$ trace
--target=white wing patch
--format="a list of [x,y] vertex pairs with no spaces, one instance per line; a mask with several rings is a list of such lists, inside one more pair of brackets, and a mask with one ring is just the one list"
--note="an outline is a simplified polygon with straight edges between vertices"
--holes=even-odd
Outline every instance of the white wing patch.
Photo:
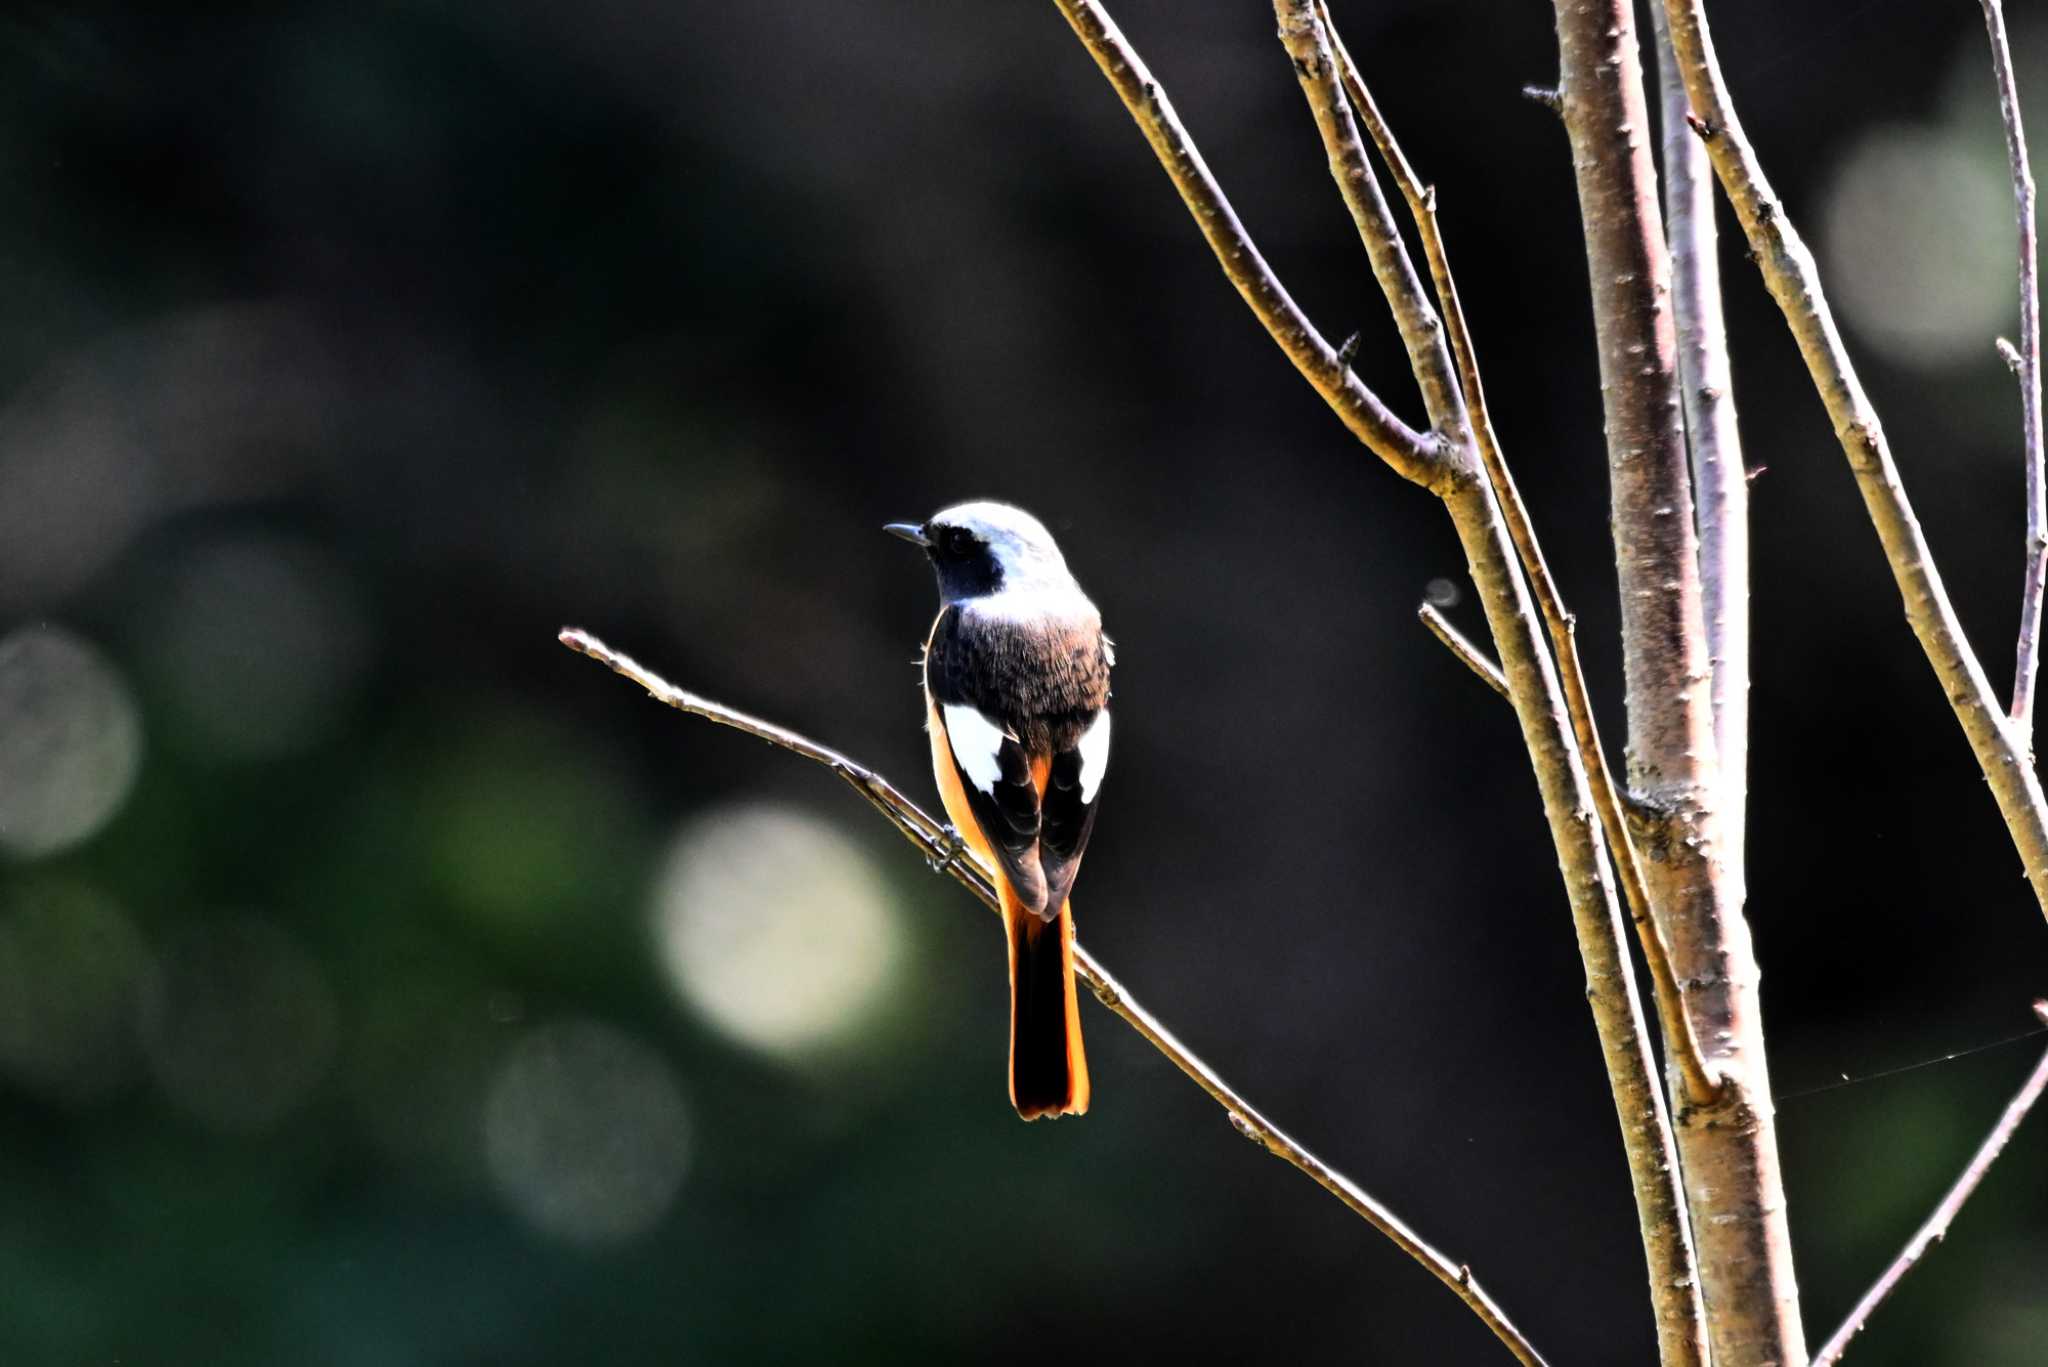
[[1109,710],[1104,708],[1080,739],[1077,747],[1080,757],[1080,792],[1083,803],[1092,803],[1107,768],[1111,730]]
[[1001,772],[1000,751],[1006,737],[1003,730],[972,705],[955,703],[943,705],[942,712],[951,750],[960,770],[974,788],[986,795],[992,795]]

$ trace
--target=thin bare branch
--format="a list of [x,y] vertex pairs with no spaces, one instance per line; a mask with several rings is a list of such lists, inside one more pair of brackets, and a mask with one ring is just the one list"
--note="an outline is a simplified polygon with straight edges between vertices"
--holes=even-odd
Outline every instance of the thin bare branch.
[[1510,698],[1507,680],[1500,668],[1477,646],[1455,628],[1434,605],[1423,603],[1418,608],[1418,618],[1431,633],[1462,663],[1505,700]]
[[1413,216],[1444,317],[1481,462],[1499,501],[1506,526],[1541,613],[1556,657],[1565,707],[1585,763],[1590,789],[1649,971],[1666,1046],[1680,1070],[1689,1100],[1696,1105],[1712,1102],[1719,1086],[1707,1065],[1677,983],[1663,935],[1652,918],[1637,851],[1627,829],[1594,718],[1575,640],[1575,618],[1565,607],[1492,424],[1476,353],[1449,264],[1437,214],[1435,190],[1420,182],[1323,6],[1322,11],[1346,88]]
[[2048,804],[2037,775],[1964,634],[1903,485],[1879,419],[1853,367],[1820,286],[1815,261],[1772,190],[1732,108],[1700,0],[1664,0],[1675,52],[1693,110],[1693,128],[1704,139],[1718,179],[1735,210],[1765,282],[1787,321],[1844,450],[1901,594],[1906,616],[1954,710],[2007,825],[2044,916],[2048,916]]
[[2020,343],[2015,351],[2022,398],[2023,445],[2026,463],[2026,552],[2014,684],[2009,715],[2023,751],[2032,749],[2033,703],[2039,665],[2044,588],[2048,588],[2048,488],[2044,488],[2044,449],[2035,192],[2001,0],[1981,0],[1990,43],[2013,182],[2018,232]]
[[[1811,1360],[1811,1367],[1833,1367],[1855,1335],[1864,1328],[1871,1315],[1892,1293],[1933,1244],[1944,1239],[1956,1215],[1981,1182],[2048,1085],[2048,1054],[2044,1054],[1977,1152],[1923,1226],[1855,1307],[1839,1328]],[[2035,1015],[2048,1025],[2048,1002],[2034,1002]]]
[[[1418,1236],[1394,1213],[1345,1176],[1333,1170],[1250,1105],[1128,992],[1083,945],[1075,944],[1076,972],[1108,1010],[1124,1020],[1222,1107],[1236,1130],[1312,1179],[1417,1261],[1462,1300],[1524,1365],[1543,1367],[1543,1359],[1479,1284],[1468,1265],[1454,1262]],[[992,878],[973,853],[955,844],[947,830],[875,771],[801,734],[679,688],[580,628],[563,628],[558,638],[564,646],[599,662],[645,689],[656,701],[757,738],[828,768],[877,809],[934,867],[943,870],[991,909],[999,908]]]
[[1281,42],[1289,55],[1323,141],[1331,174],[1350,212],[1377,279],[1393,314],[1436,430],[1464,441],[1468,421],[1441,323],[1425,292],[1371,167],[1337,71],[1329,28],[1316,0],[1274,0]]
[[1402,475],[1428,488],[1463,476],[1465,461],[1455,446],[1410,428],[1356,377],[1294,302],[1258,250],[1176,114],[1168,97],[1097,0],[1056,0],[1060,10],[1136,121],[1211,247],[1223,271],[1273,339],[1355,436]]

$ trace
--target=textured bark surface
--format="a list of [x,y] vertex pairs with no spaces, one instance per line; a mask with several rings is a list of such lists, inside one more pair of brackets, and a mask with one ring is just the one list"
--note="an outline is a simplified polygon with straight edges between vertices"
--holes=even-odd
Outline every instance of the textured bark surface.
[[1715,1367],[1793,1367],[1805,1361],[1805,1343],[1774,1124],[1758,992],[1759,973],[1748,927],[1738,907],[1722,900],[1732,881],[1721,876],[1715,825],[1709,812],[1680,813],[1674,818],[1638,812],[1632,821],[1652,902],[1665,926],[1674,972],[1684,986],[1688,1010],[1709,1064],[1723,1083],[1720,1096],[1710,1105],[1678,1104],[1675,1119],[1686,1197],[1693,1224]]
[[1676,363],[1676,335],[1669,307],[1669,265],[1656,204],[1650,130],[1630,6],[1620,0],[1557,0],[1561,92],[1579,192],[1598,345],[1625,651],[1631,789],[1658,804],[1692,800],[1713,770],[1709,664],[1705,644],[1693,508]]
[[1670,265],[1660,220],[1639,46],[1627,0],[1557,0],[1561,92],[1579,190],[1600,356],[1628,693],[1630,817],[1650,902],[1663,932],[1696,1034],[1724,1088],[1713,1103],[1678,1108],[1677,1136],[1716,1367],[1776,1367],[1804,1361],[1804,1346],[1757,1010],[1755,958],[1719,837],[1719,785],[1710,663],[1670,295]]

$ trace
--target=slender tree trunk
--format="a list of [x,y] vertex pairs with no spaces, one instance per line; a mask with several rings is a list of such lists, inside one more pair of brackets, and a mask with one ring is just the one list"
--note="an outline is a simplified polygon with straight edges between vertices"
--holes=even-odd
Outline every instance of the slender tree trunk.
[[1631,822],[1654,912],[1664,932],[1693,1023],[1723,1088],[1714,1103],[1678,1106],[1675,1119],[1716,1367],[1778,1367],[1803,1362],[1805,1353],[1763,1056],[1755,960],[1720,843],[1712,679],[1677,363],[1677,339],[1669,307],[1670,265],[1658,212],[1649,122],[1631,4],[1624,0],[1556,0],[1563,109],[1577,175],[1591,280],[1605,409],[1627,688]]

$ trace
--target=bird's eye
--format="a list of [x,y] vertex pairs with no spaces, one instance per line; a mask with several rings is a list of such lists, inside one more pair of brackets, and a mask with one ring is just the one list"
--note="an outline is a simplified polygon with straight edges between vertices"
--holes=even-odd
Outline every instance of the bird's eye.
[[942,538],[943,549],[951,556],[964,558],[971,553],[974,547],[974,539],[971,533],[961,528],[948,528]]

